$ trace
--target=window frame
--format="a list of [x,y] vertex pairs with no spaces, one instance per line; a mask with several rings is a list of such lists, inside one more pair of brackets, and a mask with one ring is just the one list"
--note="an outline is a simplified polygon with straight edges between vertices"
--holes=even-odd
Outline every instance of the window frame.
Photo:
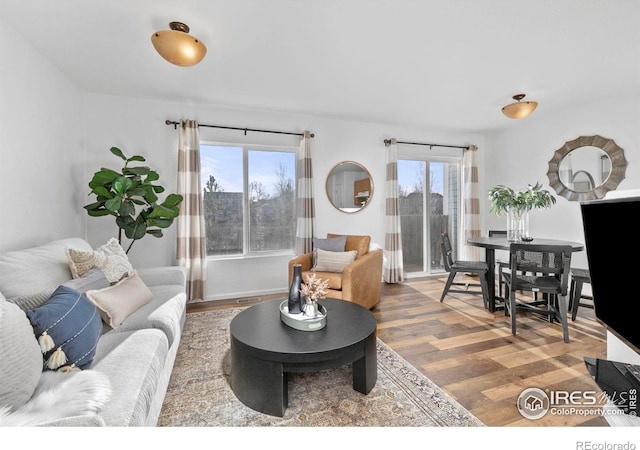
[[[242,253],[222,255],[207,255],[206,258],[211,261],[249,259],[266,257],[281,256],[293,256],[295,253],[295,239],[290,249],[255,251],[250,251],[250,230],[249,191],[249,151],[264,151],[278,153],[292,153],[294,157],[293,179],[294,193],[293,205],[295,218],[297,215],[297,174],[298,156],[299,148],[294,146],[261,144],[236,142],[227,142],[204,140],[199,141],[200,157],[200,162],[202,162],[202,146],[221,147],[242,147],[242,174],[243,178],[242,183],[243,188],[242,197],[243,236]],[[201,185],[201,192],[204,187]]]

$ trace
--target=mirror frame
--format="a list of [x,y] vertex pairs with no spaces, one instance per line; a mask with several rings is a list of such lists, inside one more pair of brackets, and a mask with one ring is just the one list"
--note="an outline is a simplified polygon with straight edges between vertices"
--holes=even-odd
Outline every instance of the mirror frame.
[[[373,179],[370,172],[361,164],[355,161],[349,160],[344,160],[346,161],[341,161],[333,166],[330,170],[326,178],[325,183],[325,191],[328,199],[331,205],[339,211],[344,213],[351,214],[359,212],[366,208],[371,202],[374,192],[374,186]],[[359,167],[367,176],[369,180],[370,185],[369,196],[367,201],[365,205],[353,211],[346,211],[342,208],[338,207],[334,202],[334,200],[330,194],[329,189],[329,180],[332,175],[336,169],[345,164],[351,164]]]
[[[603,198],[608,192],[614,190],[625,177],[627,162],[624,155],[624,150],[616,144],[613,140],[597,135],[591,136],[581,136],[573,140],[567,142],[555,152],[548,164],[548,170],[547,174],[550,186],[555,190],[558,195],[570,201],[584,201]],[[559,173],[559,167],[561,162],[566,155],[575,150],[586,146],[590,146],[599,148],[607,154],[611,161],[611,170],[607,179],[601,184],[586,192],[578,192],[571,189],[560,180]]]

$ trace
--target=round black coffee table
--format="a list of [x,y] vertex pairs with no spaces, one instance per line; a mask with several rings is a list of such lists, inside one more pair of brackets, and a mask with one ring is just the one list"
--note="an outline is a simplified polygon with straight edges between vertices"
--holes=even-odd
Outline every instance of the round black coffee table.
[[257,304],[239,313],[230,323],[231,349],[231,387],[237,398],[252,409],[274,416],[282,417],[288,405],[288,373],[315,371],[338,367],[351,363],[353,374],[353,389],[367,395],[375,385],[377,379],[376,320],[371,311],[355,303],[329,298],[321,301],[327,312],[327,323],[324,328],[314,331],[302,331],[291,328],[280,320],[279,304],[284,300],[276,300]]

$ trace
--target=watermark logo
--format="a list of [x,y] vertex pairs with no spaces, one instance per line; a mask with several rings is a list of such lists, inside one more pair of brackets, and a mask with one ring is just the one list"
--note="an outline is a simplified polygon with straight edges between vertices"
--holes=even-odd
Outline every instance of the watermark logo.
[[[517,399],[517,408],[521,415],[527,419],[534,420],[540,419],[547,414],[558,415],[624,415],[637,416],[637,391],[634,387],[628,391],[601,393],[594,391],[577,391],[547,390],[531,387],[522,391]],[[605,404],[613,407],[604,408]]]
[[521,415],[526,418],[532,420],[536,420],[542,418],[548,412],[550,405],[550,401],[548,395],[542,390],[538,388],[527,388],[520,393],[517,400],[517,407]]

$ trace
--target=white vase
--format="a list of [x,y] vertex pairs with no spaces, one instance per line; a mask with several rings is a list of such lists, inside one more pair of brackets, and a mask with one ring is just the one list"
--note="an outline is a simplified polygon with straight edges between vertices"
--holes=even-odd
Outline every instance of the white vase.
[[304,315],[311,318],[318,317],[320,314],[318,307],[318,305],[316,301],[307,301],[304,307]]
[[528,211],[521,211],[509,210],[507,216],[507,239],[511,242],[517,242],[530,237],[529,228],[529,215]]

